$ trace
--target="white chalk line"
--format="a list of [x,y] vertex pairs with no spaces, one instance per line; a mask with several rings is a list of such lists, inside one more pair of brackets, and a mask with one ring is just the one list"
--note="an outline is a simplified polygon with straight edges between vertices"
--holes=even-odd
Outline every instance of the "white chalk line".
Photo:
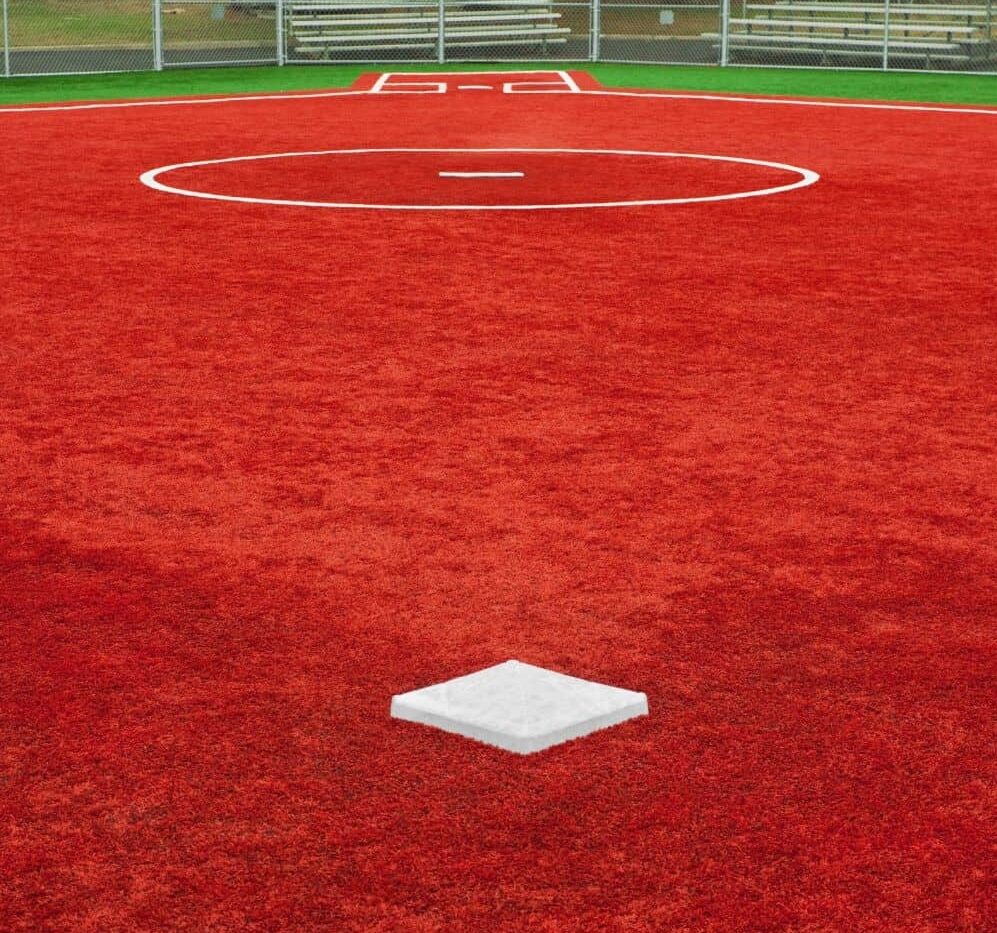
[[0,113],[36,113],[121,109],[133,108],[236,103],[267,101],[320,99],[353,96],[369,96],[370,90],[341,90],[303,93],[293,93],[262,95],[245,95],[222,97],[154,99],[131,101],[80,103],[67,105],[29,106],[21,106],[0,108]]
[[[450,82],[431,79],[441,77],[445,78],[473,74],[505,77],[516,76],[517,80],[501,82],[501,91],[506,94],[582,93],[578,84],[568,72],[563,70],[552,71],[465,72],[388,72],[381,74],[371,89],[371,93],[384,94],[446,94]],[[519,79],[536,75],[556,76],[560,81],[524,81]],[[457,90],[492,90],[490,85],[458,85]],[[390,84],[391,78],[416,78],[421,79]]]
[[472,172],[474,171],[441,171],[437,174],[442,178],[472,179],[475,178],[520,178],[525,177],[525,173],[513,171],[512,172],[488,171]]
[[[142,184],[161,192],[200,199],[229,202],[316,208],[420,211],[493,211],[502,210],[527,211],[656,206],[727,201],[778,194],[809,186],[821,178],[817,172],[783,163],[739,157],[705,154],[633,150],[543,148],[365,148],[361,149],[339,149],[240,156],[173,164],[148,170],[139,177]],[[332,155],[392,154],[395,153],[456,153],[577,154],[690,159],[743,164],[780,170],[799,175],[799,179],[788,184],[740,192],[696,197],[536,204],[435,204],[431,205],[312,201],[228,195],[175,187],[159,181],[159,176],[181,169],[243,162]]]

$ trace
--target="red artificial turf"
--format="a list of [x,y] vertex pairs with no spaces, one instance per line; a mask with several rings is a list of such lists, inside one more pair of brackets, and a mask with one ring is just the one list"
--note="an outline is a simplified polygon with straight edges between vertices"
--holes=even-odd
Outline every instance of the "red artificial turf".
[[[0,452],[0,756],[2,928],[6,930],[633,930],[980,931],[993,928],[997,307],[993,274],[996,116],[628,97],[467,92],[0,114]],[[679,206],[533,213],[361,212],[200,201],[143,188],[137,176],[159,165],[244,154],[386,146],[617,148],[715,153],[788,163],[821,172],[816,186],[766,198]],[[651,715],[526,759],[387,717],[390,696],[510,658],[649,693]],[[593,184],[643,186],[647,180],[593,174]],[[271,164],[257,178],[271,194],[281,183]]]

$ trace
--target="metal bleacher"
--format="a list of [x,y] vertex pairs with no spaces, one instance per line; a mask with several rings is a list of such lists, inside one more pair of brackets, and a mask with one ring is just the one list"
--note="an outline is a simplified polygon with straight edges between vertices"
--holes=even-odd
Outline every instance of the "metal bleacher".
[[811,56],[826,64],[836,58],[877,58],[887,54],[890,58],[921,59],[930,65],[933,61],[966,62],[978,58],[989,58],[993,50],[991,4],[964,5],[958,4],[901,2],[894,4],[829,0],[776,0],[776,2],[744,3],[742,15],[729,19],[728,50],[756,60],[773,60],[782,57]]
[[440,47],[441,39],[447,48],[488,48],[508,46],[543,47],[565,43],[570,29],[557,23],[561,16],[550,3],[542,0],[467,0],[442,4],[442,38],[440,32],[440,3],[413,0],[298,0],[287,4],[289,36],[297,58],[322,60],[355,58],[358,53],[404,53],[408,51],[425,54]]

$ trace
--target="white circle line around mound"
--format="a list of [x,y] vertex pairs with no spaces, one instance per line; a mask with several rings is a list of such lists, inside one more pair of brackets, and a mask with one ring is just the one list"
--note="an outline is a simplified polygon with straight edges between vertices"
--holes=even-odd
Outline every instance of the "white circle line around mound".
[[[299,207],[375,210],[442,211],[551,210],[672,205],[727,201],[778,194],[813,185],[821,176],[815,171],[783,163],[740,157],[691,153],[633,150],[554,148],[360,148],[277,153],[195,161],[164,166],[145,171],[140,177],[142,184],[161,192],[207,200]],[[537,204],[404,204],[312,201],[304,200],[263,198],[199,191],[172,186],[159,180],[160,176],[182,169],[242,162],[335,155],[360,155],[388,153],[434,153],[559,154],[604,155],[687,159],[744,164],[780,170],[798,175],[799,179],[783,185],[724,194],[697,197]]]

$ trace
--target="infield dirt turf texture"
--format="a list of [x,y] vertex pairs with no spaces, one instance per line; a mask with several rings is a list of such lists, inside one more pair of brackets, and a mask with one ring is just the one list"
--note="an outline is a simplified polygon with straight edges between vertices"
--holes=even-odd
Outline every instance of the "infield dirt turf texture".
[[[0,620],[0,793],[5,825],[0,926],[10,930],[633,930],[980,931],[993,927],[997,309],[994,275],[997,109],[833,106],[690,94],[502,93],[508,74],[480,78],[491,89],[427,94],[358,92],[86,109],[9,108],[0,113],[0,401]],[[273,153],[382,149],[586,149],[711,154],[795,166],[820,175],[809,187],[737,200],[622,208],[525,211],[349,210],[206,200],[150,189],[138,177],[163,165]],[[487,170],[492,155],[380,155],[230,162],[162,175],[193,189],[275,199],[397,197],[494,203],[505,197],[699,196],[783,183],[792,173],[744,163],[533,153],[498,166],[524,178],[442,179],[437,171]],[[652,715],[525,759],[388,716],[389,697],[510,658],[647,693]]]

